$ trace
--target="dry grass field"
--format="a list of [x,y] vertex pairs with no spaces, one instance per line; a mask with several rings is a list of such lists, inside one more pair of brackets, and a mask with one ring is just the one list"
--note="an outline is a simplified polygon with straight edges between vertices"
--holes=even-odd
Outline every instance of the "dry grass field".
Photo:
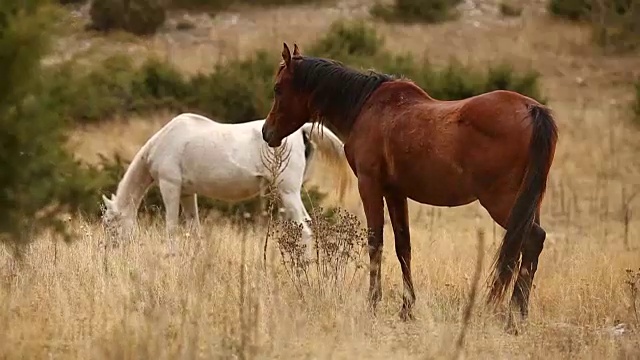
[[[0,255],[0,325],[0,358],[156,359],[233,358],[334,359],[451,358],[471,289],[478,252],[478,230],[485,233],[481,287],[502,234],[478,203],[454,209],[410,204],[414,280],[417,294],[416,321],[404,323],[398,317],[402,287],[400,269],[394,250],[391,227],[386,225],[383,261],[383,300],[375,318],[365,308],[369,272],[357,268],[353,282],[339,282],[337,294],[320,290],[330,288],[312,273],[310,282],[321,287],[296,286],[283,264],[275,239],[271,239],[266,271],[261,267],[265,226],[242,228],[212,217],[203,220],[203,237],[182,236],[179,251],[176,257],[165,257],[162,235],[164,219],[141,219],[139,233],[133,241],[115,248],[105,247],[105,234],[100,226],[77,218],[69,221],[79,238],[73,245],[57,244],[45,235],[33,244],[23,265],[15,265],[6,254]],[[640,294],[633,297],[626,270],[640,271],[640,193],[640,157],[640,131],[629,122],[630,79],[640,74],[640,56],[604,55],[590,43],[588,29],[549,18],[541,1],[530,1],[521,17],[502,19],[496,10],[498,1],[464,1],[462,19],[438,25],[376,25],[392,51],[424,53],[437,63],[454,57],[466,64],[480,65],[506,58],[522,69],[533,68],[542,73],[542,86],[557,119],[560,137],[542,213],[542,223],[548,234],[535,280],[528,326],[522,335],[512,336],[503,332],[503,322],[482,306],[485,290],[482,286],[469,323],[463,356],[470,359],[640,359],[640,313]],[[95,55],[120,50],[141,54],[162,53],[186,72],[198,71],[227,56],[241,56],[261,47],[280,53],[282,41],[297,42],[302,48],[337,18],[368,17],[369,0],[343,0],[331,5],[269,9],[234,9],[186,33],[167,31],[147,40],[133,39],[119,35],[93,39],[76,33],[60,39],[60,49],[92,48]],[[91,161],[116,149],[129,159],[144,141],[174,114],[157,114],[150,119],[132,118],[76,130],[70,139],[79,156]],[[326,192],[332,188],[332,180],[321,167],[315,169],[313,182]],[[343,207],[363,219],[355,186]]]

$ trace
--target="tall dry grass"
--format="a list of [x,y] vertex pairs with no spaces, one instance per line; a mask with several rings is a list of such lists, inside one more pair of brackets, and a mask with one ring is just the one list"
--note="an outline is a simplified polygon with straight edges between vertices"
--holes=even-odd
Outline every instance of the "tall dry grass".
[[[385,227],[382,279],[383,298],[375,318],[366,310],[367,268],[339,293],[302,297],[281,259],[276,241],[270,241],[266,273],[262,268],[265,227],[242,229],[210,217],[203,222],[203,238],[182,237],[177,257],[164,257],[163,219],[142,220],[139,236],[115,249],[104,248],[105,236],[100,226],[74,218],[71,223],[81,239],[70,246],[55,244],[45,235],[34,244],[22,266],[12,263],[7,254],[0,253],[0,358],[79,358],[83,359],[174,358],[447,358],[453,355],[473,282],[477,253],[477,231],[485,232],[484,259],[492,257],[502,233],[479,205],[441,209],[410,203],[414,279],[417,297],[415,322],[402,323],[397,315],[402,299],[401,275],[389,223]],[[640,169],[637,135],[628,124],[628,89],[623,83],[638,62],[637,58],[601,57],[591,50],[588,31],[533,14],[537,4],[528,4],[520,21],[493,24],[490,18],[477,27],[471,21],[453,22],[431,27],[378,25],[393,40],[388,43],[390,50],[422,52],[425,47],[438,63],[452,56],[469,63],[480,63],[502,57],[540,70],[560,127],[560,137],[541,221],[548,234],[532,293],[529,326],[517,338],[503,333],[503,322],[483,307],[485,288],[481,287],[469,321],[462,354],[467,358],[484,359],[554,358],[640,359],[640,328],[633,304],[640,310],[640,299],[632,299],[631,275],[640,267],[640,197],[630,198],[639,189]],[[203,44],[177,41],[167,45],[160,36],[142,47],[168,56],[187,72],[208,68],[219,57],[252,52],[258,45],[277,48],[283,38],[308,43],[341,14],[329,9],[293,9],[242,12],[252,26],[215,25]],[[130,156],[167,118],[167,114],[151,119],[111,124],[102,128],[77,130],[73,137],[84,160],[93,160],[96,153],[117,149]],[[357,191],[352,190],[346,208],[363,219]],[[311,175],[325,190],[333,181],[320,168]],[[489,261],[485,260],[480,279],[485,280]],[[115,48],[113,40],[94,40]],[[317,284],[323,280],[313,276],[308,283]],[[586,87],[575,79],[586,78]],[[62,42],[65,53],[72,47]]]
[[[396,316],[401,304],[401,274],[394,252],[391,232],[386,229],[383,265],[383,300],[375,317],[366,310],[367,267],[356,271],[353,283],[340,282],[341,292],[317,291],[301,298],[299,289],[282,260],[276,240],[269,244],[266,272],[263,268],[262,251],[265,227],[239,228],[212,218],[205,219],[201,239],[183,235],[177,256],[166,257],[162,220],[142,219],[136,239],[115,248],[105,247],[106,237],[101,227],[75,218],[71,224],[81,238],[71,246],[56,244],[45,236],[33,245],[23,265],[14,264],[6,254],[1,256],[0,323],[5,325],[0,335],[0,358],[63,358],[102,359],[157,358],[449,358],[454,352],[464,310],[472,287],[477,254],[477,230],[485,232],[487,240],[483,256],[493,256],[501,234],[478,205],[452,209],[428,209],[413,213],[414,280],[418,297],[415,322],[404,323]],[[639,221],[631,216],[625,235],[622,199],[613,201],[614,190],[601,189],[601,194],[590,199],[577,196],[570,187],[552,183],[544,216],[549,234],[536,279],[528,327],[521,336],[506,335],[503,321],[484,308],[482,289],[470,317],[463,350],[469,358],[639,358],[640,335],[632,304],[626,270],[640,267]],[[621,322],[624,334],[613,335],[613,326]],[[368,262],[362,251],[356,260]],[[309,283],[316,284],[324,280],[315,278]],[[486,265],[482,270],[482,280],[487,273]]]

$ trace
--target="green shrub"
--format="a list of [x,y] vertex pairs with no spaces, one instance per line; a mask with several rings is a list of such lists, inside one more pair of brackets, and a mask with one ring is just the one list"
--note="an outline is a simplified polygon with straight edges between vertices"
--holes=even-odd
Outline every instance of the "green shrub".
[[593,11],[600,12],[604,10],[620,15],[624,15],[634,9],[633,8],[638,6],[637,0],[612,0],[600,2],[601,1],[587,0],[549,0],[547,7],[552,14],[572,20],[578,20],[589,19],[593,17]]
[[591,10],[590,0],[550,0],[548,4],[548,10],[554,15],[566,18],[570,20],[578,20],[583,18],[589,14]]
[[91,22],[90,28],[96,30],[104,32],[119,29],[138,35],[146,35],[155,33],[164,23],[166,18],[166,11],[163,0],[93,0],[90,10]]
[[44,1],[0,1],[0,92],[0,173],[0,208],[2,212],[0,219],[0,243],[8,246],[19,256],[25,245],[34,240],[37,234],[47,229],[55,229],[57,234],[68,235],[58,217],[67,206],[75,206],[77,202],[72,193],[83,193],[84,186],[76,187],[75,180],[85,175],[65,149],[65,125],[60,116],[62,110],[42,82],[41,59],[48,53],[50,42],[49,36],[57,20]]
[[255,55],[245,60],[230,61],[226,64],[215,66],[211,74],[198,74],[189,81],[195,95],[187,102],[190,108],[214,117],[223,122],[237,123],[265,117],[271,107],[272,93],[272,82],[274,74],[274,69],[277,62],[275,57],[269,55],[264,51],[258,51]]
[[517,17],[521,15],[523,10],[522,5],[518,2],[514,0],[502,0],[500,3],[500,11],[502,15],[509,17]]
[[394,4],[390,6],[384,5],[380,3],[376,3],[371,9],[371,14],[374,16],[390,22],[400,21],[405,22],[418,22],[435,23],[455,19],[458,15],[454,7],[459,4],[462,0],[395,0]]
[[270,93],[275,61],[264,52],[258,52],[254,56],[244,60],[230,62],[226,65],[216,65],[211,73],[199,74],[190,78],[186,78],[169,64],[153,58],[146,61],[139,67],[134,66],[130,58],[122,55],[115,55],[107,58],[88,71],[81,69],[74,63],[65,64],[49,74],[48,85],[64,110],[66,117],[82,123],[89,123],[107,120],[116,115],[123,115],[129,113],[142,113],[160,108],[176,111],[191,111],[198,112],[223,122],[242,122],[264,117],[268,111],[271,103]]
[[582,0],[549,0],[548,7],[549,11],[556,16],[565,18],[574,21],[586,21],[591,27],[594,41],[605,49],[614,50],[632,50],[640,46],[640,0],[618,0],[604,1]]
[[358,57],[371,57],[376,55],[382,50],[384,43],[383,38],[379,36],[374,29],[362,21],[355,21],[351,22],[345,21],[338,21],[331,24],[327,34],[310,47],[308,51],[312,54],[320,54],[325,57],[331,58]]
[[81,123],[90,123],[105,120],[117,115],[144,112],[159,108],[181,111],[186,109],[186,100],[191,98],[194,90],[185,77],[169,64],[153,58],[147,60],[139,67],[135,66],[129,57],[122,55],[114,55],[105,59],[89,70],[85,69],[73,62],[66,63],[47,74],[47,85],[63,109],[65,117]]
[[[331,26],[327,34],[310,47],[308,53],[313,56],[328,57],[341,61],[357,68],[373,68],[379,71],[408,78],[415,82],[436,99],[449,100],[460,99],[499,89],[516,91],[536,99],[541,102],[545,102],[540,92],[538,82],[539,74],[533,70],[519,75],[511,66],[505,64],[498,64],[490,67],[484,72],[480,72],[471,68],[462,66],[457,61],[451,61],[449,65],[443,68],[437,68],[431,65],[428,59],[420,61],[415,59],[412,54],[394,55],[382,49],[384,40],[378,36],[373,27],[359,22],[339,22]],[[306,54],[305,49],[301,51]]]
[[63,5],[72,4],[79,4],[84,3],[88,0],[58,0],[59,3]]
[[290,5],[314,3],[326,2],[326,0],[169,0],[169,6],[173,8],[184,9],[206,9],[210,11],[218,11],[223,10],[235,4],[266,6],[273,6]]
[[[242,60],[230,60],[213,68],[211,72],[198,74],[189,78],[185,77],[169,64],[153,58],[136,67],[129,58],[119,55],[107,58],[89,71],[72,62],[49,72],[49,90],[57,99],[67,118],[85,123],[107,120],[116,115],[124,115],[128,113],[142,113],[160,108],[176,111],[196,112],[223,122],[236,123],[262,118],[269,112],[272,99],[272,81],[279,54],[269,54],[265,51],[258,51],[254,55]],[[427,60],[417,61],[410,55],[393,55],[383,49],[384,41],[371,26],[357,22],[336,22],[325,35],[303,52],[310,55],[333,58],[355,67],[374,68],[382,72],[409,77],[437,99],[458,99],[497,89],[507,89],[517,91],[542,101],[537,82],[538,74],[534,72],[519,74],[507,65],[492,66],[482,73],[454,62],[443,68],[435,68]]]
[[640,45],[640,0],[616,0],[608,2],[595,2],[592,7],[590,22],[592,29],[593,38],[597,44],[607,50],[620,51],[636,50]]

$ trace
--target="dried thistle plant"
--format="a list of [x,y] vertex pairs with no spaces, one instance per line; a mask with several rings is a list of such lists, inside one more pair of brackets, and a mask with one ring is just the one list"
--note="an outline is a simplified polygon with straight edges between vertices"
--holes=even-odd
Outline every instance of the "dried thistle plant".
[[281,145],[276,148],[271,148],[264,145],[261,150],[261,161],[267,170],[269,176],[263,185],[265,187],[264,192],[267,203],[267,212],[268,216],[267,225],[267,229],[264,241],[263,252],[263,264],[265,271],[266,269],[268,240],[271,232],[271,228],[273,221],[273,211],[278,205],[280,200],[277,192],[277,188],[281,181],[280,177],[290,162],[291,147],[287,147],[287,139],[285,138]]
[[637,325],[640,325],[640,317],[638,308],[638,304],[640,301],[640,268],[636,269],[638,270],[626,269],[626,274],[627,278],[624,284],[628,285],[631,307],[633,311]]
[[277,241],[281,256],[282,264],[297,291],[303,300],[310,295],[330,295],[335,296],[340,300],[344,299],[347,290],[351,288],[360,271],[364,268],[364,258],[367,233],[361,226],[356,216],[342,209],[338,208],[332,221],[323,216],[323,209],[319,207],[311,210],[309,225],[313,232],[312,245],[314,249],[315,259],[309,259],[305,250],[305,246],[300,240],[302,229],[302,225],[289,220],[279,220],[273,235]]

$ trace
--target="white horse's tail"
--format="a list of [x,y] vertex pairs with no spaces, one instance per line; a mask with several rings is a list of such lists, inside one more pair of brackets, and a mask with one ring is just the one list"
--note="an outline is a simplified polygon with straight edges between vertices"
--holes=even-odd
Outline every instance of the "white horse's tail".
[[352,171],[346,159],[344,151],[344,145],[340,139],[331,131],[327,128],[320,124],[315,123],[305,123],[301,129],[316,146],[321,155],[332,165],[332,169],[337,171],[339,179],[338,193],[340,201],[343,202],[346,189],[350,186]]

